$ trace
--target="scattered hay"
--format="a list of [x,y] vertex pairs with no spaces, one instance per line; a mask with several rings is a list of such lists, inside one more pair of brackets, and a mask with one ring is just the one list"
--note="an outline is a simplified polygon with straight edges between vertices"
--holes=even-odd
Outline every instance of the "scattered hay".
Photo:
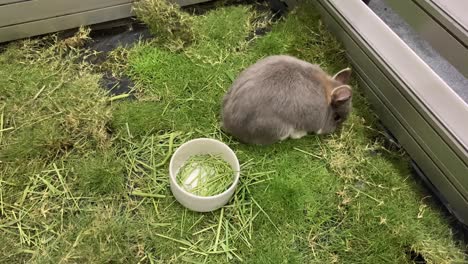
[[134,4],[133,9],[137,17],[148,26],[152,34],[154,34],[158,43],[164,45],[172,50],[179,50],[192,43],[195,39],[195,35],[193,29],[193,18],[179,9],[181,8],[176,4],[171,3],[165,0],[140,0]]
[[466,263],[466,257],[463,253],[456,249],[456,245],[453,241],[449,240],[444,241],[445,243],[438,241],[430,239],[420,240],[417,244],[413,245],[409,251],[411,260],[415,263],[439,264],[460,263]]
[[[274,171],[259,171],[259,168],[269,167],[266,158],[256,161],[250,160],[241,164],[241,176],[239,184],[232,199],[225,207],[212,213],[202,214],[187,211],[176,202],[168,190],[169,183],[167,169],[168,161],[176,148],[193,137],[193,133],[159,133],[138,137],[133,136],[129,128],[126,134],[121,136],[121,141],[122,157],[125,161],[127,183],[129,211],[134,211],[137,216],[143,215],[147,213],[148,208],[154,207],[156,218],[162,217],[166,219],[170,219],[168,223],[154,225],[150,222],[147,222],[150,234],[178,247],[178,254],[175,260],[183,260],[202,261],[210,256],[225,255],[227,260],[237,259],[242,260],[238,253],[239,249],[233,246],[241,243],[252,249],[253,224],[259,215],[267,216],[273,228],[277,228],[265,211],[252,195],[250,190],[254,185],[267,184]],[[175,226],[180,226],[180,233],[171,232]],[[191,221],[187,220],[190,214]]]
[[[227,262],[237,260],[243,262],[239,249],[236,245],[242,244],[249,249],[253,249],[252,241],[254,229],[254,222],[259,215],[263,215],[270,221],[271,227],[279,233],[280,232],[275,224],[270,217],[252,195],[250,189],[255,185],[267,183],[270,179],[270,175],[274,174],[276,171],[253,172],[252,169],[256,167],[264,167],[266,164],[266,160],[262,160],[257,163],[251,160],[241,164],[241,179],[239,184],[233,197],[228,204],[219,210],[207,215],[200,215],[196,221],[187,229],[187,236],[191,239],[184,239],[176,238],[161,234],[156,234],[157,236],[177,243],[181,252],[176,259],[180,259],[184,261],[193,262],[207,261],[212,257],[219,255],[224,255]],[[184,225],[184,214],[182,214],[181,224]]]
[[110,72],[113,76],[117,77],[121,77],[127,72],[128,68],[128,59],[130,51],[127,48],[120,46],[115,49],[109,52],[107,56],[107,59],[100,65],[99,66],[100,71],[105,72]]
[[92,30],[88,27],[81,26],[75,34],[74,36],[65,39],[59,42],[58,45],[68,48],[80,48],[82,47],[91,40],[90,36],[89,35],[91,31]]
[[[1,221],[1,231],[10,238],[19,251],[3,251],[9,255],[15,255],[25,253],[31,254],[32,257],[40,255],[46,243],[58,237],[65,225],[68,225],[67,218],[76,213],[81,211],[81,201],[84,197],[78,197],[71,191],[73,179],[67,170],[60,164],[54,163],[36,172],[28,172],[26,176],[30,179],[28,185],[20,193],[13,191],[17,185],[10,179],[4,173],[9,171],[0,171],[2,178],[8,181],[2,181],[2,190],[5,191],[2,195],[1,208],[2,206]],[[59,219],[54,216],[61,216]]]
[[[92,148],[104,148],[110,145],[110,140],[106,126],[111,116],[111,109],[108,104],[106,92],[99,85],[100,76],[92,72],[92,66],[80,61],[84,52],[79,49],[65,49],[61,42],[53,38],[51,44],[44,44],[46,40],[28,40],[11,44],[0,58],[1,69],[0,74],[0,93],[2,97],[0,108],[2,119],[2,127],[9,131],[2,131],[2,139],[0,143],[0,159],[12,161],[38,157],[51,160],[55,157],[65,154],[72,150],[81,151]],[[28,73],[25,75],[25,67]]]
[[122,156],[125,161],[125,173],[127,180],[127,187],[131,193],[143,193],[159,195],[161,197],[165,197],[165,192],[169,183],[167,175],[167,171],[161,168],[165,168],[174,150],[189,138],[191,134],[171,133],[161,133],[151,134],[144,136],[137,137],[133,135],[129,127],[126,134],[121,135],[120,139],[119,148]]
[[350,117],[355,120],[349,120],[349,126],[346,126],[338,133],[330,135],[325,142],[321,145],[322,151],[322,157],[326,160],[330,170],[347,181],[351,182],[366,179],[368,175],[362,175],[363,167],[366,166],[370,166],[368,163],[370,155],[370,151],[380,148],[379,144],[375,141],[373,145],[367,145],[365,149],[360,141],[356,140],[356,132],[353,128],[357,118]]
[[87,157],[83,158],[76,162],[77,164],[73,166],[73,171],[76,176],[76,182],[79,186],[78,187],[84,194],[92,196],[118,195],[122,195],[125,189],[124,161],[113,151],[103,153],[96,153],[88,154]]

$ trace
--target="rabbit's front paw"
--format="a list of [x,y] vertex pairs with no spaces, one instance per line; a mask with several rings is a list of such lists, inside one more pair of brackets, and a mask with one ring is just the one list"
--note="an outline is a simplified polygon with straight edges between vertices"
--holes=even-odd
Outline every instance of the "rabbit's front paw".
[[291,138],[294,139],[299,139],[307,135],[307,132],[305,131],[295,130],[297,131],[293,131],[290,135]]

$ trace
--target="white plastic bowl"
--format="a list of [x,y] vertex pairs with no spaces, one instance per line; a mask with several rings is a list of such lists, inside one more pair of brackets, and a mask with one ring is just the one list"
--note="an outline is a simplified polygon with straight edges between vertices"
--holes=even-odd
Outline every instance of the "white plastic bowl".
[[[226,204],[234,194],[237,185],[239,181],[240,171],[240,167],[239,162],[234,152],[225,144],[217,140],[205,138],[199,138],[186,142],[177,149],[171,158],[169,167],[170,183],[171,190],[177,201],[188,209],[199,212],[207,212],[217,210]],[[232,185],[227,190],[220,194],[213,196],[204,197],[195,195],[186,191],[177,183],[176,176],[178,171],[192,155],[209,154],[220,155],[226,162],[230,164],[234,172]]]

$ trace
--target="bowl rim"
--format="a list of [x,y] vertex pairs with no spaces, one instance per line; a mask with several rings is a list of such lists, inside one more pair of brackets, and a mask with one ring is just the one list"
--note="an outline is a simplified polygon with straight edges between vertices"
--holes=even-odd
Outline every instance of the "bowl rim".
[[[170,180],[172,184],[179,190],[183,193],[188,196],[192,199],[203,200],[214,200],[224,196],[235,189],[240,179],[240,166],[239,161],[234,151],[225,143],[215,139],[209,138],[197,138],[188,141],[179,146],[173,154],[170,161],[169,168]],[[224,192],[211,196],[202,196],[196,195],[187,191],[181,186],[177,183],[176,178],[177,175],[173,175],[172,170],[174,157],[176,157],[180,149],[184,146],[192,143],[198,141],[210,141],[217,144],[220,144],[227,148],[228,152],[235,157],[236,164],[239,169],[238,171],[234,171],[234,178],[231,185]]]

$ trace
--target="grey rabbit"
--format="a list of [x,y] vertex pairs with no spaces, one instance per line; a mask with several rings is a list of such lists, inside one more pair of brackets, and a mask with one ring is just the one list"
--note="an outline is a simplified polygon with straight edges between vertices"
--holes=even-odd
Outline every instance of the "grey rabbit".
[[289,138],[298,139],[309,133],[323,134],[333,132],[342,123],[346,120],[351,110],[352,92],[350,85],[351,69],[347,68],[342,70],[332,77],[323,71],[320,67],[294,57],[285,55],[274,55],[260,60],[243,71],[239,75],[223,98],[222,115],[222,129],[244,143],[265,145]]

